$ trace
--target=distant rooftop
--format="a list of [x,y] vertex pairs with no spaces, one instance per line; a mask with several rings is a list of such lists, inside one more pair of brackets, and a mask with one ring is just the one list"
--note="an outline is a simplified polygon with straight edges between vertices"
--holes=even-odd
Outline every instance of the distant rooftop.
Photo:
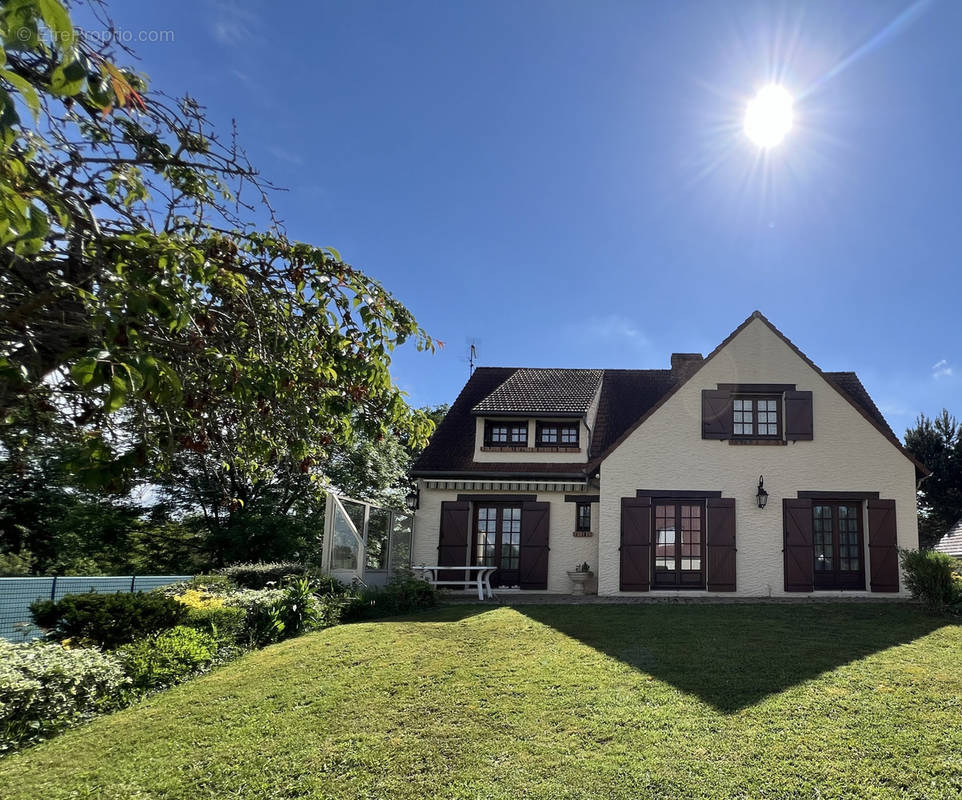
[[939,541],[935,546],[935,550],[958,558],[962,558],[962,519],[960,519]]

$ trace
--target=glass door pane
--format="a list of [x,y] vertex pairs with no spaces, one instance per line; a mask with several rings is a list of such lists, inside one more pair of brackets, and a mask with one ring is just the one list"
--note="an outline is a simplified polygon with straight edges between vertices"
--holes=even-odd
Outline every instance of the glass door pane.
[[701,571],[702,528],[701,509],[700,505],[681,505],[681,569],[688,571]]
[[339,503],[334,506],[333,533],[330,566],[332,571],[351,571],[360,575],[360,566],[361,538],[351,519]]
[[839,570],[849,572],[857,572],[861,570],[861,554],[859,544],[859,507],[851,505],[839,505],[838,510]]
[[483,566],[496,566],[497,522],[498,511],[497,507],[491,507],[479,506],[477,510],[477,531],[476,554],[476,564]]
[[676,569],[676,550],[675,505],[656,505],[655,510],[655,570],[673,571]]
[[832,572],[834,568],[834,548],[833,511],[832,507],[827,505],[814,505],[813,510],[813,527],[815,562],[815,572]]
[[387,509],[371,506],[369,514],[366,547],[366,568],[373,570],[386,570],[388,566],[388,557],[389,523],[390,513]]
[[501,556],[500,567],[504,570],[519,570],[520,561],[521,508],[503,508],[501,531]]
[[413,525],[413,515],[396,512],[391,512],[392,523],[389,548],[390,548],[390,568],[394,571],[410,568],[412,555],[411,548]]

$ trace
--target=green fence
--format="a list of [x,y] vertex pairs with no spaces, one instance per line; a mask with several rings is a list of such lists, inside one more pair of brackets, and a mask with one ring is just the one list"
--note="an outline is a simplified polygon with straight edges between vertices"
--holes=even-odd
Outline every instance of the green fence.
[[65,595],[92,591],[108,593],[143,591],[190,579],[191,576],[175,575],[157,575],[129,576],[69,576],[0,578],[0,637],[15,642],[38,638],[42,632],[31,623],[29,607],[36,599],[47,599],[58,600]]

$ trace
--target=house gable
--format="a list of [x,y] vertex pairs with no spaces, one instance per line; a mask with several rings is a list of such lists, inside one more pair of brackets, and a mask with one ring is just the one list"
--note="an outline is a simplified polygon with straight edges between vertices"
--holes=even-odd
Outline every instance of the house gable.
[[[597,461],[600,478],[600,524],[603,531],[620,530],[623,499],[646,495],[664,498],[694,496],[711,499],[712,494],[734,502],[736,525],[737,592],[744,595],[771,596],[786,594],[783,564],[785,549],[783,509],[802,498],[840,496],[861,498],[861,531],[873,532],[866,498],[881,497],[896,510],[890,516],[898,547],[908,547],[918,540],[915,506],[915,464],[898,448],[882,422],[870,420],[874,406],[861,406],[847,391],[857,392],[854,375],[845,388],[817,368],[757,313],[721,344],[689,378],[675,387]],[[761,441],[703,437],[703,390],[735,389],[758,390],[761,384],[772,393],[810,392],[814,434],[811,439]],[[619,541],[610,536],[599,540],[599,594],[619,592]],[[767,508],[759,507],[756,495],[761,476],[768,495]],[[862,554],[866,565],[874,563],[866,548]],[[678,521],[665,530],[685,530]],[[705,512],[710,519],[712,511],[705,500]],[[661,504],[670,509],[671,500]]]
[[[725,384],[766,384],[779,383],[778,375],[785,372],[784,365],[800,360],[813,374],[812,379],[831,388],[838,396],[846,401],[852,409],[914,465],[918,479],[929,474],[929,470],[906,450],[880,413],[854,372],[824,372],[816,365],[757,309],[700,363],[689,370],[686,377],[676,383],[616,439],[592,460],[590,468],[595,469],[641,426],[658,413],[679,392],[693,382],[706,389]],[[726,362],[725,378],[712,383],[705,376],[714,371],[710,365],[719,361]],[[701,411],[699,407],[696,430],[701,431]],[[762,346],[765,339],[763,330],[774,340]],[[744,340],[747,331],[753,342],[746,346]],[[783,344],[782,348],[775,346],[774,339]],[[795,370],[789,370],[788,375],[796,375]],[[692,409],[688,408],[685,413],[690,414]]]

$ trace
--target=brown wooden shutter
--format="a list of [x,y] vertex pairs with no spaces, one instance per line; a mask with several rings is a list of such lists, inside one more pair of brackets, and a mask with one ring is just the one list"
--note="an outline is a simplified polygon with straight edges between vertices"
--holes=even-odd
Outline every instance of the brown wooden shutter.
[[651,540],[651,508],[652,502],[650,496],[637,498],[622,498],[621,503],[620,587],[620,591],[650,591]]
[[784,587],[786,592],[810,592],[814,590],[814,558],[812,504],[812,499],[783,498],[784,545]]
[[733,417],[731,393],[727,390],[702,390],[702,421],[703,427],[702,438],[709,439],[731,439]]
[[708,498],[707,503],[707,590],[712,591],[735,591],[736,587],[735,507],[735,498]]
[[519,584],[521,589],[547,589],[547,581],[549,546],[549,518],[550,504],[546,502],[524,502],[522,506],[520,549],[520,573]]
[[[438,552],[438,566],[460,566],[470,564],[468,549],[470,522],[470,502],[443,501],[441,507]],[[443,571],[438,577],[442,580],[459,580],[465,577],[465,572]]]
[[809,391],[785,391],[785,438],[789,440],[813,440],[813,393]]
[[897,542],[896,511],[894,500],[875,499],[868,501],[870,586],[872,592],[897,592],[899,588],[899,562]]

